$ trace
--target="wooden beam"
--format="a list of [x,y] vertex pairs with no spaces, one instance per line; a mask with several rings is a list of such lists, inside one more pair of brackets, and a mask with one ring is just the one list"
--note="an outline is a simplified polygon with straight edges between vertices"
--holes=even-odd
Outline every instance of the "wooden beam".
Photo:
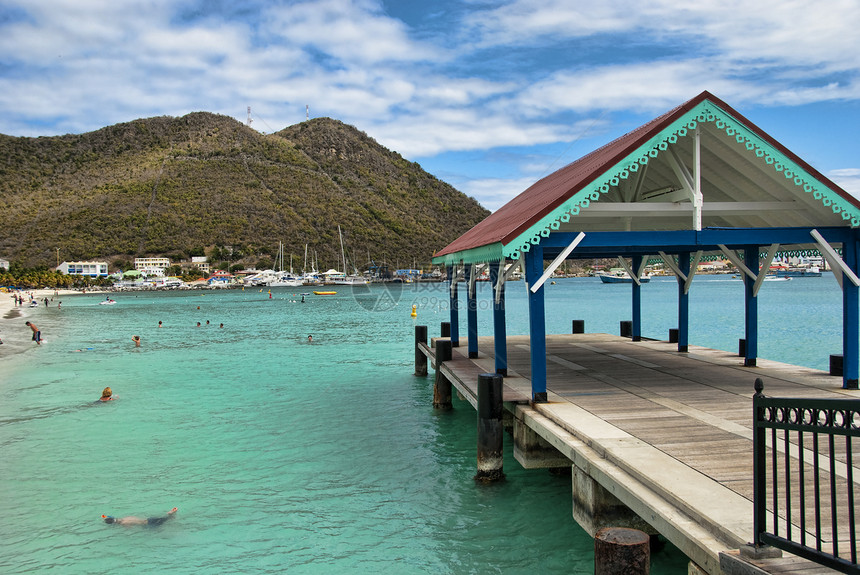
[[[642,201],[634,203],[593,202],[588,208],[582,210],[576,218],[601,217],[609,216],[616,217],[644,217],[653,216],[686,217],[694,212],[694,204],[684,201]],[[800,211],[804,209],[797,201],[788,201],[784,202],[710,202],[702,205],[702,215],[756,215],[764,212],[785,211]]]
[[542,275],[533,286],[530,287],[531,292],[534,293],[538,290],[567,257],[585,237],[585,232],[580,232],[576,237],[553,261],[546,269]]
[[700,261],[703,254],[703,250],[698,250],[695,254],[690,266],[690,270],[684,282],[684,294],[688,293],[692,282],[697,270],[697,267]]
[[753,297],[756,297],[759,290],[767,274],[775,256],[779,248],[779,244],[772,244],[769,249],[768,255],[763,263],[760,267],[753,287]]
[[663,260],[666,265],[672,270],[675,275],[681,279],[686,282],[688,274],[683,273],[672,257],[668,255],[663,251],[658,251],[659,254]]
[[[809,232],[823,252],[822,254],[830,265],[834,272],[841,288],[842,285],[842,275],[847,276],[854,286],[860,286],[860,279],[842,259],[815,228]],[[842,273],[836,273],[838,269]]]
[[731,250],[724,245],[720,244],[718,246],[722,252],[736,267],[753,280],[757,279],[757,273],[755,273],[747,267],[744,263],[733,250]]

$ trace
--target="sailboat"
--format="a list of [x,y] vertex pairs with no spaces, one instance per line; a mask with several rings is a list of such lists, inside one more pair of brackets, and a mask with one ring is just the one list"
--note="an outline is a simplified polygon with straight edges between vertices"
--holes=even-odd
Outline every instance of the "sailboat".
[[366,285],[367,281],[363,276],[359,275],[356,269],[354,274],[347,274],[347,267],[343,242],[341,229],[338,224],[338,231],[340,240],[342,255],[342,261],[344,268],[344,276],[335,278],[333,283],[339,285]]
[[287,272],[284,266],[284,248],[282,242],[279,242],[279,250],[277,258],[277,268],[273,278],[266,284],[270,287],[298,287],[303,285],[301,278],[294,275],[292,267],[292,255],[291,255],[289,272]]
[[312,262],[310,271],[308,271],[308,243],[305,247],[304,263],[301,277],[302,285],[312,286],[313,285],[320,285],[321,281],[315,263]]

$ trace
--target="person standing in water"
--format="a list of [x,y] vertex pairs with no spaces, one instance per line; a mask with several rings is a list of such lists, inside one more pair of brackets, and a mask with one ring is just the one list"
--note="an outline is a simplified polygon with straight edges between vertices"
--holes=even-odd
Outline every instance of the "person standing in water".
[[37,326],[28,321],[24,323],[32,330],[33,334],[32,340],[36,342],[39,345],[41,345],[41,333]]
[[112,390],[110,387],[106,387],[103,391],[101,396],[102,397],[98,400],[102,402],[110,401],[114,399],[115,399],[112,395]]
[[152,527],[159,526],[175,516],[175,514],[178,510],[178,508],[174,507],[164,516],[158,517],[142,518],[133,516],[129,516],[121,518],[116,518],[104,515],[101,516],[105,523],[126,526],[143,526]]
[[141,341],[140,336],[136,335],[133,335],[132,337],[132,341],[134,341],[136,347],[140,347],[141,343]]

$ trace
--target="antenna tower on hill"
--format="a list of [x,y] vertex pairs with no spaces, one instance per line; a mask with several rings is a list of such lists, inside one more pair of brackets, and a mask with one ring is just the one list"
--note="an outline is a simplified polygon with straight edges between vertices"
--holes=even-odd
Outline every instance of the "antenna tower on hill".
[[309,120],[309,105],[306,105],[306,120]]
[[252,121],[253,121],[251,115],[251,108],[249,105],[247,108],[247,126],[250,127],[251,127]]

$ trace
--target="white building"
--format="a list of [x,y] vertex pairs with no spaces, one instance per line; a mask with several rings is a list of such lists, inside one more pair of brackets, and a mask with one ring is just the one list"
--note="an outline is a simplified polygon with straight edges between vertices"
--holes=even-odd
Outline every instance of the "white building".
[[0,269],[4,269],[8,271],[10,266],[10,262],[9,261],[4,259],[0,259]]
[[170,259],[161,257],[162,258],[134,258],[134,267],[144,275],[148,277],[164,277],[164,270],[171,265]]
[[83,275],[93,277],[103,277],[108,275],[108,266],[107,262],[95,261],[78,261],[74,262],[62,262],[55,270],[66,275]]
[[144,268],[158,268],[165,269],[171,265],[169,258],[134,258],[134,268],[140,271],[144,271]]

